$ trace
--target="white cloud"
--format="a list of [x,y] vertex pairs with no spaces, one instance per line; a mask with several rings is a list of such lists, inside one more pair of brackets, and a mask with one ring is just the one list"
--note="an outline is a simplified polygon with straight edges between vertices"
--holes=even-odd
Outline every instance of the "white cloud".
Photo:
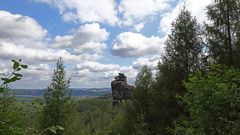
[[16,82],[10,86],[17,88],[25,88],[23,89],[30,88],[35,88],[33,89],[40,88],[48,88],[46,87],[50,84],[51,78],[53,74],[53,70],[49,65],[45,64],[32,64],[27,66],[29,67],[25,70],[22,70],[21,73],[23,76],[21,80]]
[[137,60],[133,62],[133,68],[138,69],[136,70],[140,70],[143,66],[147,66],[153,70],[154,70],[158,67],[157,66],[161,59],[159,55],[153,55],[155,56],[147,57],[141,57],[137,59]]
[[[25,88],[23,89],[30,88],[46,88],[50,81],[53,73],[53,71],[48,64],[30,64],[32,65],[28,65],[28,68],[20,71],[20,72],[23,76],[22,79],[10,85],[10,87],[15,88]],[[8,74],[13,71],[12,70],[11,68],[12,64],[11,61],[4,61],[0,60],[0,77],[2,77],[2,73],[7,74]],[[22,61],[25,65],[26,63],[26,61]]]
[[[140,33],[143,28],[148,25],[148,21],[156,21],[159,17],[163,17],[159,27],[160,31],[168,33],[171,27],[171,23],[178,14],[184,2],[186,3],[187,7],[197,18],[200,22],[204,21],[206,17],[204,13],[204,8],[209,4],[211,0],[197,1],[199,0],[119,0],[119,2],[115,0],[32,0],[46,3],[58,9],[59,13],[64,21],[78,23],[82,24],[78,28],[73,30],[71,34],[63,35],[57,35],[54,39],[49,39],[47,32],[36,20],[30,17],[18,14],[13,14],[7,11],[0,11],[0,72],[9,72],[11,62],[10,59],[17,59],[22,58],[29,66],[28,70],[23,71],[24,77],[17,85],[20,86],[24,84],[27,88],[36,86],[41,87],[46,87],[50,80],[53,73],[54,66],[50,65],[55,62],[58,57],[64,57],[67,72],[73,77],[71,87],[110,87],[110,83],[115,76],[120,72],[124,73],[128,78],[129,82],[133,83],[138,72],[143,65],[148,65],[155,73],[163,48],[165,39],[157,36],[145,36]],[[111,50],[113,55],[124,58],[131,57],[135,57],[131,65],[125,66],[118,64],[103,64],[100,59],[102,55],[107,53],[106,59],[109,55],[108,52],[103,53],[106,49],[111,30],[115,33],[115,27],[111,27],[109,31],[99,25],[105,23],[112,25],[119,24],[125,26],[130,26],[134,32],[125,32],[118,34],[113,42]],[[168,13],[173,1],[178,2],[175,8]],[[104,60],[109,62],[116,60],[113,56],[110,61]]]
[[138,72],[138,71],[131,66],[122,66],[115,64],[105,64],[97,62],[86,62],[78,64],[77,64],[75,68],[76,71],[71,75],[77,79],[72,79],[75,81],[72,83],[80,83],[83,85],[85,85],[85,83],[89,83],[97,85],[99,87],[104,87],[108,86],[109,87],[111,82],[114,78],[114,77],[118,75],[118,73],[123,73],[127,76],[128,80],[129,83],[133,84],[133,83]]
[[145,17],[153,16],[164,11],[170,7],[169,2],[171,0],[121,0],[119,7],[119,12],[123,14],[123,19],[122,23],[125,25],[131,25],[135,22],[133,21],[139,21],[145,19],[147,18]]
[[27,81],[26,80],[32,81],[33,80],[45,81],[49,81],[51,80],[51,76],[53,73],[53,72],[49,65],[47,64],[40,64],[36,65],[30,65],[27,70],[23,70],[23,76],[24,76],[23,80]]
[[47,64],[40,64],[36,66],[34,65],[29,67],[33,70],[42,71],[50,71],[50,66]]
[[30,41],[41,40],[47,35],[47,30],[43,29],[38,23],[37,21],[27,16],[25,16],[18,14],[12,14],[9,12],[0,10],[0,40],[3,41],[9,41],[17,43],[26,43]]
[[[54,63],[58,57],[62,57],[66,65],[71,65],[76,62],[95,61],[101,58],[101,53],[107,46],[105,43],[108,38],[109,34],[105,29],[101,28],[98,23],[86,24],[73,31],[72,35],[58,36],[54,39],[49,39],[53,42],[48,42],[47,31],[40,26],[34,19],[29,17],[16,14],[12,14],[8,12],[4,11],[0,11],[0,17],[2,21],[0,21],[0,73],[5,73],[9,72],[8,69],[11,69],[11,59],[17,59],[22,58],[24,62],[22,62],[30,67],[28,69],[23,71],[23,79],[12,85],[16,88],[46,88],[50,80],[53,73],[53,68],[48,65]],[[66,71],[71,73],[67,67]]]
[[87,69],[91,71],[92,72],[98,72],[111,71],[119,69],[120,66],[119,65],[107,64],[103,64],[96,62],[83,62],[85,63],[78,64],[76,65],[76,69],[78,70]]
[[159,30],[168,34],[170,32],[171,28],[171,23],[175,20],[177,16],[180,12],[180,11],[183,7],[184,4],[186,4],[186,8],[191,12],[193,16],[196,16],[197,20],[202,24],[206,19],[206,14],[205,10],[208,5],[213,1],[211,0],[205,0],[201,1],[197,0],[179,0],[179,1],[175,8],[169,12],[164,14],[163,17],[160,22]]
[[144,23],[140,23],[135,25],[134,24],[134,28],[136,32],[140,32],[144,27]]
[[33,0],[39,2],[43,2],[51,5],[57,8],[58,8],[59,12],[63,17],[64,20],[66,21],[81,22],[85,23],[86,22],[105,22],[109,24],[113,25],[118,21],[117,12],[115,8],[116,7],[115,2],[115,0],[68,0]]
[[0,54],[0,58],[7,58],[5,59],[12,58],[21,58],[27,61],[36,62],[42,61],[45,62],[51,62],[55,61],[58,57],[62,57],[67,61],[75,61],[94,60],[99,59],[100,56],[96,54],[94,55],[85,54],[79,55],[75,55],[71,54],[65,50],[49,49],[42,49],[28,48],[24,46],[20,45],[16,45],[11,43],[4,42],[0,42],[0,48],[1,52]]
[[164,40],[163,38],[155,37],[157,36],[146,37],[143,35],[139,33],[125,32],[120,34],[119,34],[114,41],[112,48],[112,54],[121,57],[137,57],[147,55],[158,54],[162,53],[163,50]]
[[[0,11],[0,48],[1,52],[0,54],[0,58],[5,59],[22,58],[29,62],[34,63],[38,61],[45,62],[51,62],[55,61],[59,57],[63,57],[67,61],[75,61],[96,60],[100,58],[100,54],[106,47],[106,43],[102,43],[108,39],[109,33],[104,29],[100,28],[100,25],[96,23],[90,24],[86,24],[80,27],[75,31],[73,35],[60,36],[56,36],[55,41],[56,46],[54,46],[45,41],[47,38],[47,31],[40,26],[35,20],[27,16],[23,16],[18,14],[12,14],[6,11]],[[70,51],[67,51],[66,48],[62,47],[64,45],[74,48]],[[59,48],[54,47],[58,46]]]
[[77,54],[87,53],[91,53],[102,54],[105,48],[106,50],[107,46],[105,43],[104,43],[88,42],[90,43],[87,43],[81,46],[79,46],[74,49],[74,53]]
[[109,35],[110,34],[106,31],[107,30],[99,27],[101,26],[97,23],[92,23],[94,24],[86,24],[82,26],[80,26],[77,30],[76,29],[72,35],[56,36],[55,39],[55,43],[57,48],[74,48],[74,51],[77,53],[89,52],[98,53],[102,53],[103,51],[107,46],[104,42],[108,39]]
[[8,70],[9,66],[8,68],[7,65],[3,64],[1,60],[0,67],[0,78],[2,74],[6,74]]

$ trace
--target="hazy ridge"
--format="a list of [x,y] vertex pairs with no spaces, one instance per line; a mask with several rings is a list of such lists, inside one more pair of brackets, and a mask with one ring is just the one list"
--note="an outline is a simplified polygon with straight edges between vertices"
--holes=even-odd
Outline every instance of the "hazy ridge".
[[[111,88],[71,88],[72,94],[72,96],[76,97],[87,96],[99,96],[111,93]],[[11,90],[11,93],[17,97],[40,97],[44,95],[44,93],[45,89],[15,89]]]

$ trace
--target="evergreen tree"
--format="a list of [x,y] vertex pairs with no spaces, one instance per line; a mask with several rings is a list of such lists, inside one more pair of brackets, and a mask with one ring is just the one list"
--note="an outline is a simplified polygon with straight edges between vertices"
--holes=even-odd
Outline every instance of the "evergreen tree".
[[149,115],[150,117],[149,111],[149,107],[151,103],[151,94],[153,83],[153,79],[151,69],[146,66],[144,66],[141,70],[136,79],[135,85],[135,89],[132,101],[134,108],[136,108],[136,113],[135,113],[137,117],[136,116],[135,130],[136,132],[134,133],[139,135],[141,134],[143,135],[150,134],[150,129],[151,124],[149,120]]
[[208,43],[211,58],[218,64],[224,64],[228,66],[235,66],[240,67],[240,62],[239,58],[240,54],[240,17],[239,19],[240,13],[240,1],[238,0],[215,0],[212,4],[207,7],[207,10],[208,22],[210,22],[205,25],[206,29],[206,36]]
[[[71,102],[71,92],[69,88],[70,79],[66,79],[66,75],[64,67],[62,58],[57,59],[56,69],[54,70],[54,74],[50,85],[45,92],[44,96],[45,106],[44,104],[41,120],[41,125],[40,125],[42,129],[46,129],[50,127],[56,126],[60,126],[64,128],[66,127],[65,123],[66,123],[68,116],[70,113],[70,109],[68,108]],[[57,134],[58,135],[60,135],[64,133],[58,129]],[[49,131],[50,132],[47,132],[48,135],[52,135],[53,133]]]
[[159,63],[155,86],[153,93],[153,104],[151,107],[151,114],[152,128],[156,130],[155,132],[159,134],[166,135],[168,134],[166,128],[170,127],[172,122],[177,118],[183,113],[182,107],[178,106],[175,96],[178,94],[182,94],[185,89],[182,84],[184,80],[186,80],[189,74],[201,69],[202,65],[201,56],[202,58],[203,45],[201,37],[200,28],[195,18],[191,16],[191,13],[184,7],[176,19],[172,24],[172,28],[171,33],[168,37],[166,43],[165,54],[163,57],[162,63]]
[[126,104],[126,106],[124,114],[124,120],[122,128],[124,128],[124,129],[119,131],[123,132],[119,134],[127,134],[131,135],[135,134],[140,135],[145,135],[150,134],[151,131],[149,130],[151,125],[149,119],[149,108],[151,101],[151,94],[153,83],[152,73],[150,69],[146,66],[144,66],[141,70],[137,76],[135,84],[135,87],[133,95],[132,100]]

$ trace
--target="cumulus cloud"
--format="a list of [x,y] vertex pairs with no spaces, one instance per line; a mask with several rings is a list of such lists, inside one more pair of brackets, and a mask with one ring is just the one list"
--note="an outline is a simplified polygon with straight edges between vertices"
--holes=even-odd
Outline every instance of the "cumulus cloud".
[[0,75],[7,73],[8,69],[8,67],[4,64],[1,62],[0,65]]
[[124,15],[123,16],[122,20],[123,19],[122,23],[125,25],[131,25],[135,22],[133,21],[139,21],[145,19],[147,18],[145,17],[153,16],[164,11],[170,7],[170,5],[169,0],[121,0],[119,7],[119,12]]
[[137,60],[133,62],[133,68],[139,70],[144,66],[147,66],[153,70],[154,70],[158,67],[157,66],[161,59],[159,55],[153,55],[155,56],[147,57],[141,57],[137,59]]
[[119,65],[107,64],[103,64],[96,62],[83,62],[85,63],[78,64],[76,65],[76,69],[79,70],[87,69],[91,71],[92,72],[97,72],[112,71],[118,69],[119,69],[120,66]]
[[0,45],[1,54],[0,52],[0,58],[6,59],[13,58],[21,58],[32,62],[36,61],[35,62],[43,61],[41,62],[51,62],[55,61],[58,57],[62,57],[67,61],[76,61],[91,60],[95,60],[99,58],[99,55],[87,55],[89,54],[75,55],[71,54],[65,50],[49,49],[42,49],[28,48],[24,46],[20,45],[16,45],[12,43],[5,42],[1,42]]
[[[164,42],[166,37],[162,38],[157,36],[146,36],[140,33],[143,28],[148,25],[148,20],[156,22],[157,18],[162,17],[161,21],[159,25],[159,31],[167,33],[170,31],[171,23],[178,14],[184,2],[189,10],[195,15],[200,22],[204,21],[206,17],[204,13],[204,8],[213,0],[205,0],[200,2],[196,0],[118,0],[64,0],[32,0],[34,1],[46,3],[56,8],[64,21],[69,22],[73,22],[81,25],[69,34],[65,35],[57,35],[53,38],[48,38],[48,33],[37,21],[30,17],[18,14],[13,14],[7,11],[0,11],[0,72],[6,73],[11,66],[6,64],[11,59],[17,59],[22,58],[30,67],[24,72],[24,78],[16,84],[23,84],[29,87],[46,87],[51,77],[54,66],[50,65],[55,62],[58,57],[63,57],[65,62],[67,73],[73,78],[71,87],[109,87],[112,79],[120,72],[124,73],[128,78],[129,82],[133,84],[136,76],[142,66],[146,65],[156,72],[157,63],[159,62],[160,56],[163,51]],[[103,28],[99,25],[103,23],[113,25],[118,24],[126,28],[130,28],[124,26],[129,26],[135,32],[125,32],[118,34],[113,41],[111,51],[113,55],[125,58],[134,57],[133,62],[127,66],[123,66],[116,64],[107,64],[101,63],[101,56],[105,54],[103,50],[106,50],[111,30],[119,26]],[[170,9],[172,2],[178,2],[176,7]],[[110,28],[108,32],[105,28]],[[114,29],[112,34],[116,33]]]
[[22,70],[21,73],[23,76],[23,78],[19,81],[18,81],[11,85],[12,87],[19,88],[24,88],[22,89],[31,88],[35,89],[38,88],[42,88],[40,89],[47,88],[51,80],[51,78],[53,74],[53,69],[47,64],[32,64],[27,66],[29,67],[25,70]]
[[[16,14],[12,14],[6,11],[0,11],[0,48],[1,52],[0,54],[0,58],[5,59],[21,58],[31,63],[38,61],[45,62],[51,62],[55,61],[59,57],[63,57],[67,61],[75,61],[96,60],[100,58],[100,53],[106,48],[106,44],[103,42],[108,39],[109,33],[104,29],[102,29],[98,23],[86,24],[80,27],[74,31],[72,35],[58,36],[54,39],[55,46],[53,46],[49,43],[45,42],[47,35],[47,30],[43,29],[34,19],[27,16]],[[68,47],[73,48],[71,51],[67,51]]]
[[84,82],[89,82],[94,83],[98,82],[98,85],[101,86],[110,86],[110,82],[112,81],[114,77],[118,75],[119,72],[123,73],[127,76],[129,83],[131,83],[133,84],[135,78],[138,72],[138,71],[131,66],[122,66],[115,64],[105,64],[97,62],[86,62],[78,64],[77,64],[75,68],[75,72],[72,75],[72,77],[74,77],[78,79],[74,79],[75,83],[79,83],[79,82],[84,85]]
[[136,32],[140,32],[144,27],[144,23],[140,23],[135,25],[134,24],[134,28]]
[[37,66],[35,65],[29,67],[33,70],[40,71],[50,71],[50,66],[47,64],[40,64],[38,65]]
[[180,12],[180,11],[183,7],[184,3],[185,4],[187,9],[191,12],[193,16],[196,16],[197,20],[201,23],[203,23],[206,19],[206,9],[205,11],[206,7],[214,0],[206,0],[199,2],[199,0],[179,0],[179,1],[175,8],[174,8],[169,12],[164,14],[163,17],[160,22],[159,30],[168,34],[169,33],[171,29],[171,25],[172,21],[174,21],[177,16]]
[[139,33],[125,32],[120,34],[119,34],[114,41],[113,45],[112,46],[112,54],[117,56],[125,58],[126,57],[140,57],[146,55],[156,54],[160,54],[161,53],[163,49],[164,39],[160,38],[155,36],[147,37]]
[[[29,68],[23,71],[24,78],[20,81],[14,84],[14,86],[20,88],[25,88],[27,85],[27,88],[43,88],[47,86],[49,82],[52,75],[53,67],[50,67],[49,64],[55,63],[57,58],[62,57],[66,65],[70,65],[77,62],[93,61],[100,60],[102,51],[108,46],[104,43],[108,40],[109,33],[97,23],[87,24],[81,26],[75,30],[69,35],[57,36],[49,42],[44,41],[48,39],[47,34],[47,30],[43,29],[34,19],[29,17],[17,14],[12,14],[6,11],[0,11],[0,20],[1,18],[0,27],[0,73],[7,73],[11,66],[11,59],[17,59],[22,58],[25,64],[28,64]],[[67,68],[66,71],[70,74],[71,72],[69,68]],[[25,87],[20,87],[24,84]],[[83,70],[84,72],[87,73],[86,70]]]
[[84,22],[82,23],[89,22],[103,22],[107,23],[111,25],[114,25],[118,20],[115,2],[115,0],[68,0],[33,0],[39,2],[43,2],[51,5],[57,8],[65,21],[80,22]]
[[108,39],[109,35],[110,34],[106,31],[107,30],[99,27],[101,26],[97,23],[94,23],[90,24],[86,24],[82,26],[80,26],[77,30],[76,29],[72,35],[68,35],[60,36],[59,35],[55,37],[55,46],[59,48],[74,48],[74,51],[77,53],[82,53],[86,51],[91,52],[102,53],[103,49],[105,49],[107,46],[104,42]]
[[38,22],[31,18],[27,16],[25,16],[18,14],[12,14],[9,12],[0,10],[0,40],[3,41],[9,41],[17,43],[25,43],[31,41],[42,40],[47,34],[47,30],[43,29],[38,23]]

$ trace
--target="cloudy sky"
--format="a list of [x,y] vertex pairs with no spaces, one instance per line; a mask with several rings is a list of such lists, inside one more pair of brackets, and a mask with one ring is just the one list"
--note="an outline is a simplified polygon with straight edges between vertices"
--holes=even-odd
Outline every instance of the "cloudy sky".
[[143,65],[147,65],[154,70],[163,53],[164,42],[171,29],[171,23],[175,18],[184,4],[202,24],[206,18],[205,13],[205,7],[213,0],[111,0],[1,0],[0,5],[0,73],[10,73],[11,59],[17,59],[22,58],[24,64],[28,64],[29,68],[23,72],[24,78],[12,86],[14,88],[46,88],[50,82],[56,59],[61,56],[64,60],[68,76],[71,78],[71,87],[110,87],[110,82],[118,72],[125,73],[130,83],[133,83],[136,76],[139,70]]

